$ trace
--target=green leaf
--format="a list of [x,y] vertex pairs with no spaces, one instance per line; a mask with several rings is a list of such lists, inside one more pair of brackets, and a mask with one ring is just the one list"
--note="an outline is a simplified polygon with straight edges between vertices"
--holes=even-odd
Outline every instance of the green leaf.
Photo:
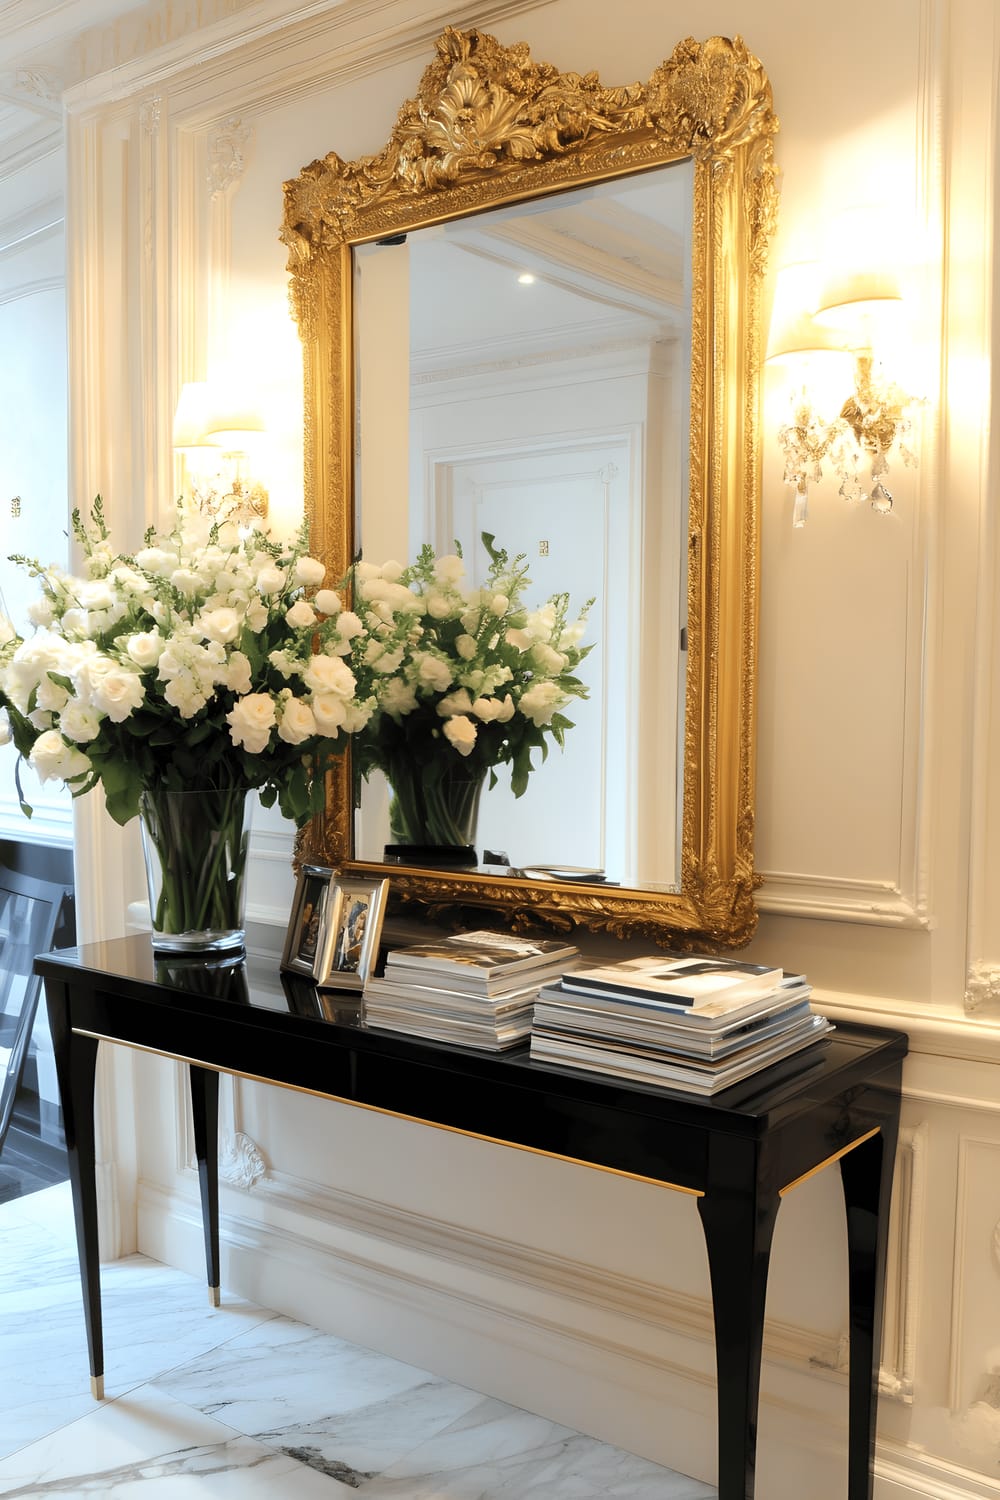
[[120,825],[124,825],[138,814],[142,782],[137,770],[131,763],[108,759],[100,764],[100,778],[103,783],[108,814]]

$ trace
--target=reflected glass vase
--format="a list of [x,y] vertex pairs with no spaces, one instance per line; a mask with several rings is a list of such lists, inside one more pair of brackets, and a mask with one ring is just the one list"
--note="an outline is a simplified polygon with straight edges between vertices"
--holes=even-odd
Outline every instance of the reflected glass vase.
[[480,799],[489,768],[469,765],[456,757],[443,755],[428,765],[421,764],[405,754],[391,756],[385,768],[390,787],[390,835],[393,846],[436,854],[443,859],[475,862],[475,845]]
[[148,787],[140,798],[140,820],[152,923],[153,949],[171,952],[207,953],[243,947],[247,862],[252,801],[245,786],[177,792]]

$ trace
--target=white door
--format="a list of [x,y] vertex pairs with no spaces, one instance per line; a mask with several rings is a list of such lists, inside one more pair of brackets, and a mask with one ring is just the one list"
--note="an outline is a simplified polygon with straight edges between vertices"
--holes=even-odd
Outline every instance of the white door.
[[480,536],[487,532],[512,556],[525,553],[532,583],[525,600],[532,608],[556,593],[570,592],[570,619],[593,597],[585,642],[594,646],[579,671],[590,692],[587,700],[574,700],[564,712],[573,722],[562,751],[552,740],[546,761],[533,751],[534,767],[526,793],[518,800],[510,792],[508,767],[499,769],[500,784],[482,799],[477,847],[506,854],[513,866],[555,865],[605,871],[610,879],[621,879],[625,866],[628,700],[631,695],[627,645],[634,623],[629,615],[639,593],[632,585],[635,564],[629,502],[631,458],[628,438],[579,442],[566,447],[444,462],[435,465],[437,549],[447,551],[460,542],[471,582],[482,584],[490,563]]

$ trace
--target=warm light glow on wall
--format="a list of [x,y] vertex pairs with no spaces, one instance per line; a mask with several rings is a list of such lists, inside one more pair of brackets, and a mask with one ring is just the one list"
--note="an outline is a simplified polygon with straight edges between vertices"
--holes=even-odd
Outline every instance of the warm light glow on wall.
[[246,523],[261,521],[268,517],[268,490],[249,471],[251,453],[257,450],[267,426],[259,406],[246,390],[225,381],[186,382],[180,393],[173,422],[173,444],[183,461],[187,490],[198,507],[221,519],[230,518]]

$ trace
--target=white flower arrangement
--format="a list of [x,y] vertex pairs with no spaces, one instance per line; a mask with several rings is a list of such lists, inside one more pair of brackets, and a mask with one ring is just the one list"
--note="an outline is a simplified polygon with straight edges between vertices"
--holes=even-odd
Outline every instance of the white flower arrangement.
[[245,534],[180,505],[169,533],[150,532],[134,557],[113,548],[99,497],[87,523],[74,511],[73,530],[85,557],[83,578],[25,557],[13,557],[40,582],[41,592],[28,611],[36,632],[25,639],[0,618],[0,702],[6,714],[5,734],[43,779],[59,778],[78,796],[102,783],[109,813],[121,824],[136,816],[142,791],[252,787],[301,827],[323,804],[325,772],[376,707],[358,696],[349,658],[364,627],[355,616],[342,611],[337,593],[322,588],[324,565],[308,555],[306,528],[288,545],[257,529]]
[[[349,658],[361,700],[375,707],[351,742],[354,771],[365,778],[376,768],[386,774],[394,793],[393,834],[405,842],[456,842],[435,789],[458,769],[470,780],[489,774],[489,786],[497,783],[496,767],[509,765],[515,797],[526,791],[536,749],[544,759],[550,739],[561,747],[572,722],[562,711],[575,700],[587,697],[587,688],[575,672],[592,647],[582,645],[590,602],[571,619],[568,593],[555,595],[534,611],[522,602],[530,581],[524,556],[511,559],[490,534],[482,535],[491,563],[482,588],[469,587],[460,553],[438,556],[426,545],[413,565],[357,563],[350,576],[353,610],[341,617],[342,634],[352,631]],[[407,806],[421,801],[432,810],[420,831],[407,826]]]
[[588,691],[576,672],[591,647],[582,645],[588,606],[570,620],[568,595],[559,593],[532,611],[522,601],[530,581],[523,556],[512,559],[484,534],[491,565],[482,588],[469,587],[459,553],[437,557],[427,545],[413,565],[356,563],[338,591],[324,586],[325,566],[308,554],[306,527],[288,544],[258,529],[246,533],[180,505],[171,531],[150,533],[134,556],[115,551],[98,497],[87,523],[74,511],[72,527],[85,559],[82,578],[22,556],[14,557],[41,585],[28,613],[36,630],[25,639],[0,615],[0,730],[44,779],[61,778],[76,797],[102,784],[110,816],[124,824],[139,812],[142,793],[253,788],[300,827],[323,806],[325,773],[350,743],[356,776],[383,770],[395,792],[394,834],[448,843],[453,834],[444,811],[436,828],[407,829],[402,802],[444,808],[444,784],[458,768],[468,780],[495,784],[497,767],[509,764],[514,795],[525,792],[536,749],[544,759],[550,739],[561,746],[572,721],[562,711]]

